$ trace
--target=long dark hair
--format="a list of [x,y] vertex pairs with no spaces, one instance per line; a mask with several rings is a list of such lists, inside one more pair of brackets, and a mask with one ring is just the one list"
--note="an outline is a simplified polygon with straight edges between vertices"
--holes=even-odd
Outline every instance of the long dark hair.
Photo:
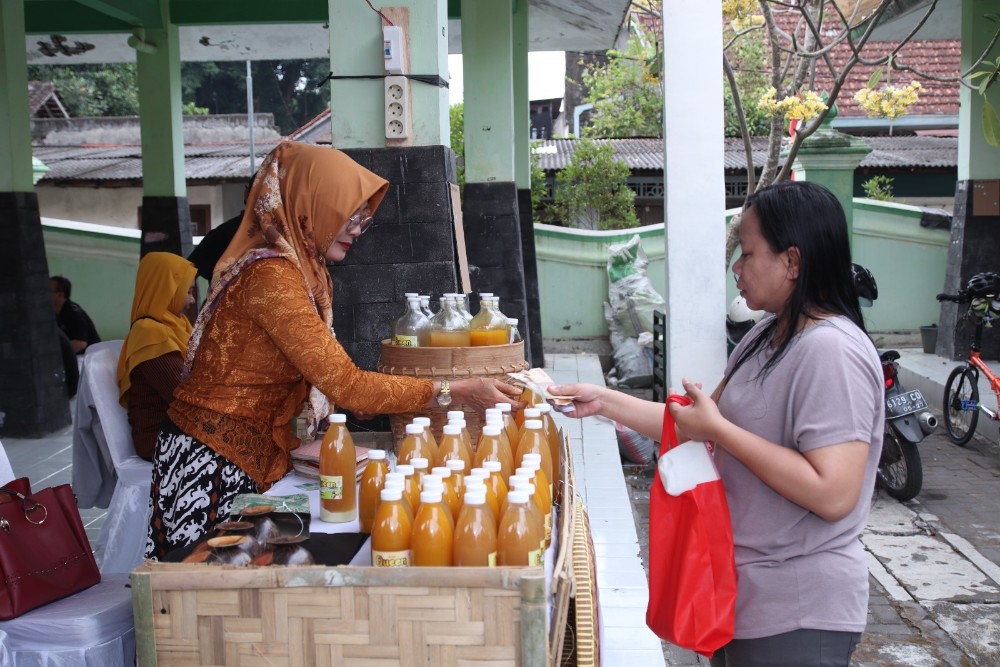
[[785,323],[776,351],[762,367],[760,375],[766,375],[784,355],[796,333],[797,324],[802,317],[815,319],[826,313],[845,316],[866,332],[851,272],[851,254],[846,219],[842,206],[829,190],[815,183],[798,181],[783,181],[757,191],[747,199],[744,211],[754,210],[758,218],[761,232],[773,253],[780,253],[794,246],[799,250],[799,274],[790,300],[782,311],[755,335],[737,359],[733,372],[768,344],[781,322]]

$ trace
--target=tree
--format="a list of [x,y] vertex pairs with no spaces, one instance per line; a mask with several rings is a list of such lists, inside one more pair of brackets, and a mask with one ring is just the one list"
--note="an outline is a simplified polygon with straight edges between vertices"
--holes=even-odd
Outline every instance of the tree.
[[461,190],[464,189],[465,176],[464,153],[464,103],[460,102],[450,106],[449,110],[450,120],[450,145],[456,156],[456,172],[457,182]]
[[137,77],[135,65],[130,63],[116,63],[117,64],[59,66],[51,65],[28,65],[28,76],[30,80],[46,81],[54,83],[60,99],[71,116],[133,116],[139,113]]
[[613,147],[607,142],[598,143],[584,138],[578,142],[569,165],[558,174],[554,201],[552,209],[565,225],[585,229],[624,229],[638,226],[639,222],[635,214],[633,204],[634,192],[625,184],[631,172],[626,164],[615,159]]

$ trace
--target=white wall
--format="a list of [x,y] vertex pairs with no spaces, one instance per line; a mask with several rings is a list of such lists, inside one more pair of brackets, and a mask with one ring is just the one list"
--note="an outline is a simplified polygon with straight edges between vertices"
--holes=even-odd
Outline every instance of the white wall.
[[[46,185],[42,182],[36,186],[39,203],[40,215],[44,217],[85,222],[134,229],[138,228],[137,213],[142,201],[142,187],[70,187]],[[222,185],[188,187],[189,205],[210,205],[213,228],[227,219]],[[242,186],[240,186],[237,206],[242,207]],[[240,208],[236,208],[229,215],[234,215]]]

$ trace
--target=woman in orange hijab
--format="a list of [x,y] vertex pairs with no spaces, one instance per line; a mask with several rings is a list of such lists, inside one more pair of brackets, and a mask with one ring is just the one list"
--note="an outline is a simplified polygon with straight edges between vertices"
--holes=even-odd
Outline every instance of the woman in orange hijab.
[[[291,424],[308,398],[315,421],[324,420],[331,412],[330,401],[352,412],[369,415],[415,411],[439,405],[438,397],[448,398],[448,387],[441,382],[359,370],[335,338],[332,328],[332,283],[325,263],[343,260],[357,237],[367,230],[389,184],[336,149],[284,141],[265,158],[253,186],[241,224],[216,266],[207,298],[194,327],[185,362],[186,377],[177,389],[156,445],[151,493],[152,515],[145,555],[159,558],[169,550],[194,542],[228,515],[236,494],[264,492],[291,469],[290,452],[299,445]],[[518,390],[495,379],[471,378],[450,383],[450,394],[455,404],[464,404],[482,411],[498,402],[517,402]]]
[[142,257],[138,268],[131,314],[131,327],[123,345],[118,364],[118,377],[121,405],[127,409],[136,453],[145,460],[152,460],[156,439],[174,391],[179,382],[192,328],[190,321],[181,313],[194,300],[189,291],[197,273],[193,264],[179,255],[163,252],[151,252]]

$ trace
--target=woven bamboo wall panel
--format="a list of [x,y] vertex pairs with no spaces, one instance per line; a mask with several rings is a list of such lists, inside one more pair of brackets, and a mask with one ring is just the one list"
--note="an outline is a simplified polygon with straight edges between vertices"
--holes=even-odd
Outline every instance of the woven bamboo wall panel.
[[213,590],[152,591],[154,633],[158,667],[181,665],[228,665],[236,667],[276,667],[296,665],[379,667],[395,665],[402,667],[440,665],[475,667],[513,666],[520,663],[520,590],[458,587],[349,587],[322,587]]

